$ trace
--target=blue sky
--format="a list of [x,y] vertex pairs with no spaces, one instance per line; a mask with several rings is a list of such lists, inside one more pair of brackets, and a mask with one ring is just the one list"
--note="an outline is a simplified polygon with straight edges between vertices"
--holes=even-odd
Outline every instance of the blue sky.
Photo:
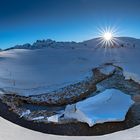
[[17,44],[31,43],[38,39],[46,39],[51,38],[60,41],[80,41],[90,39],[98,36],[98,32],[97,28],[100,27],[104,28],[106,26],[114,26],[118,28],[118,36],[128,36],[138,38],[140,38],[140,15],[139,17],[140,9],[140,1],[138,0],[79,0],[1,0],[0,9],[0,48],[6,48],[11,47]]

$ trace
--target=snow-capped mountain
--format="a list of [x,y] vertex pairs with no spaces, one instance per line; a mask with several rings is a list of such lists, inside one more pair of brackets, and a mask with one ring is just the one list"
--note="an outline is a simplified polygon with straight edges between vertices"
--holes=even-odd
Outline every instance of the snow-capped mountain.
[[48,47],[53,48],[63,47],[67,46],[68,47],[72,46],[76,46],[79,44],[75,42],[57,42],[53,40],[49,39],[45,40],[38,40],[32,44],[32,45],[28,43],[21,45],[17,45],[13,47],[7,49],[5,50],[18,49],[35,49],[50,48]]
[[[120,47],[107,48],[103,48],[97,45],[99,39],[94,39],[78,43],[74,42],[57,42],[49,40],[38,41],[32,45],[28,44],[20,46],[17,46],[9,50],[0,52],[0,88],[13,92],[17,92],[20,94],[32,95],[33,94],[39,94],[61,88],[72,83],[75,83],[84,79],[90,76],[93,68],[98,66],[104,63],[110,62],[120,66],[124,69],[124,73],[127,78],[135,78],[135,80],[139,81],[140,71],[140,66],[139,62],[140,56],[140,39],[128,38],[118,38],[120,41]],[[123,41],[123,47],[121,45]],[[41,49],[35,49],[37,48],[43,48]]]
[[[52,48],[67,47],[76,47],[81,46],[79,47],[84,46],[86,47],[93,46],[91,47],[95,46],[100,47],[101,43],[100,45],[100,38],[97,38],[93,39],[81,42],[57,42],[53,40],[49,39],[45,40],[37,40],[35,43],[31,44],[27,43],[22,45],[17,45],[13,47],[5,49],[5,50],[18,49],[35,49],[50,48],[48,47]],[[116,43],[117,41],[116,45],[115,42],[113,47],[136,47],[136,45],[140,44],[140,40],[138,39],[126,37],[117,37],[116,40],[117,40]]]

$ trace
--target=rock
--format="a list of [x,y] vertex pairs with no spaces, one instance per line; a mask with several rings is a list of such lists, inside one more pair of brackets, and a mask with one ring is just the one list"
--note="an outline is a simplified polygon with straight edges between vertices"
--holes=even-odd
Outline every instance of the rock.
[[92,93],[95,91],[96,91],[96,86],[93,84],[91,84],[90,79],[89,81],[85,81],[77,83],[73,85],[70,85],[68,86],[53,92],[44,94],[30,96],[28,97],[22,97],[19,99],[23,98],[21,99],[25,101],[28,103],[36,104],[47,105],[66,105],[72,103],[74,103],[83,99],[87,97]]
[[136,94],[137,95],[133,95],[132,98],[135,102],[140,102],[140,95]]

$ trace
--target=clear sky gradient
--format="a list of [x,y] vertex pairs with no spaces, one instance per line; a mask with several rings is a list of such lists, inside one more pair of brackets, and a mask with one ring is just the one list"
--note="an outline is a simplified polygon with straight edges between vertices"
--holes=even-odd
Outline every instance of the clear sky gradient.
[[110,26],[114,26],[118,28],[118,36],[127,36],[131,37],[140,38],[140,0],[1,0],[0,7],[0,48],[6,48],[11,47],[17,44],[31,43],[38,39],[46,39],[50,38],[59,41],[80,41],[90,39],[98,36],[98,32],[97,28],[101,27]]

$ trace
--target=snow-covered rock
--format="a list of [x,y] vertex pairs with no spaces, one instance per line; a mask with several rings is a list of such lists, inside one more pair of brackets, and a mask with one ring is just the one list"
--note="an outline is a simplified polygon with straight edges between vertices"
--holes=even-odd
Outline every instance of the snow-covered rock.
[[132,101],[130,96],[125,94],[122,92],[118,90],[114,89],[108,89],[103,92],[97,95],[86,99],[82,101],[75,103],[77,104],[68,105],[65,110],[64,116],[67,118],[77,119],[78,121],[88,123],[88,124],[90,127],[98,123],[110,122],[115,121],[121,121],[125,120],[125,116],[127,112],[130,107],[134,102]]

